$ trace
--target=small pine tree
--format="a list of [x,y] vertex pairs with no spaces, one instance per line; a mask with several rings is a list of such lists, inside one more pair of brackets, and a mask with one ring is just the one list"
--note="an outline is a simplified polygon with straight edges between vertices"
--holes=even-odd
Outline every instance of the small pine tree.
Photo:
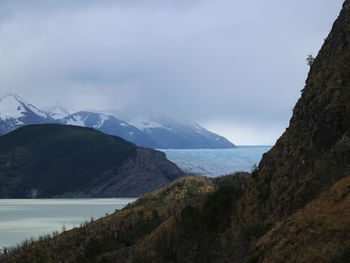
[[307,63],[307,65],[309,65],[311,67],[315,60],[315,58],[311,55],[313,54],[309,54],[306,59]]
[[258,173],[259,168],[258,168],[257,164],[253,164],[251,168],[251,174],[252,178],[256,178]]
[[66,231],[67,229],[66,228],[65,221],[62,226],[62,233]]

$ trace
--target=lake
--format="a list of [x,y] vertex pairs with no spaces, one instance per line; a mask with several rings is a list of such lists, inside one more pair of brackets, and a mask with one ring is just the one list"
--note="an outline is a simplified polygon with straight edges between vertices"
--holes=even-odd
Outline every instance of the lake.
[[168,159],[178,165],[183,170],[186,172],[211,177],[215,177],[241,171],[245,171],[250,172],[253,165],[259,163],[263,154],[271,149],[271,146],[237,146],[236,148],[228,149],[161,149],[166,155]]
[[137,199],[133,198],[104,198],[102,199],[0,199],[0,249],[6,246],[13,246],[22,241],[31,237],[35,237],[55,231],[62,232],[62,228],[70,229],[92,218],[96,219],[106,215],[106,213],[112,214],[116,209],[120,209],[126,206],[127,204]]
[[[62,232],[63,227],[68,230],[92,218],[99,218],[106,215],[106,213],[112,213],[117,209],[121,209],[129,203],[134,201],[134,198],[111,198],[109,199],[0,199],[0,249],[4,246],[11,246],[31,237],[37,237],[55,231]],[[185,171],[190,173],[214,177],[231,173],[238,171],[250,171],[252,166],[259,163],[263,154],[271,148],[270,146],[238,146],[237,148],[229,149],[208,150],[204,149],[197,150],[160,150],[166,153],[167,158],[175,163]]]

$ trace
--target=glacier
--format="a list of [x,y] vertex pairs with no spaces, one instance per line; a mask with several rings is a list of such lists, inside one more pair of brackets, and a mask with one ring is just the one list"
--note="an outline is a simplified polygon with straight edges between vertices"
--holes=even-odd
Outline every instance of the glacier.
[[163,151],[168,159],[178,165],[185,172],[193,174],[211,177],[215,177],[241,171],[250,172],[254,164],[258,165],[261,159],[263,154],[271,149],[271,146],[237,146],[236,148],[228,149],[157,149]]

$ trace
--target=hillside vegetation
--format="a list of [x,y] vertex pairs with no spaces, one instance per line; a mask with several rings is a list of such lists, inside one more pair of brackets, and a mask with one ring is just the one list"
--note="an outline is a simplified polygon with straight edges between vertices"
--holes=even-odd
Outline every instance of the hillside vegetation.
[[[122,210],[101,219],[87,223],[80,227],[53,237],[49,236],[43,237],[37,242],[27,242],[23,246],[8,251],[1,259],[4,262],[109,262],[116,258],[121,262],[126,262],[132,255],[133,260],[140,260],[141,249],[148,246],[148,240],[166,226],[181,219],[183,209],[188,210],[192,205],[199,206],[203,204],[214,206],[224,201],[228,202],[231,198],[229,189],[236,188],[238,192],[246,182],[246,173],[226,177],[224,180],[211,179],[203,177],[188,177],[180,179],[154,193],[146,194],[133,203]],[[205,197],[210,194],[212,201],[208,202]],[[150,251],[149,259],[153,258],[152,254],[158,251]],[[211,213],[212,220],[216,220],[215,213]],[[156,248],[160,248],[164,244],[160,244]]]
[[350,258],[350,174],[320,195],[321,196],[311,202],[304,208],[285,220],[277,224],[275,228],[258,241],[256,251],[264,251],[262,262],[270,263],[292,261],[293,262],[349,262]]

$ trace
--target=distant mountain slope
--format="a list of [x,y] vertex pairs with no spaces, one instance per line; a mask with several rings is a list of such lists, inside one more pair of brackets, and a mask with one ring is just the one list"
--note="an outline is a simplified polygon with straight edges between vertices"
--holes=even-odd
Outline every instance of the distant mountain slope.
[[58,120],[58,123],[75,125],[94,128],[107,134],[119,136],[140,146],[164,149],[201,149],[199,148],[208,149],[235,148],[233,144],[223,137],[210,132],[199,125],[194,123],[179,122],[169,117],[161,116],[143,117],[139,117],[126,121],[122,121],[111,115],[100,113],[85,111],[80,111]]
[[70,115],[70,110],[69,110],[63,105],[57,102],[56,103],[46,107],[42,109],[45,112],[50,116],[56,120],[61,119],[62,119],[67,116]]
[[157,144],[154,142],[146,135],[138,129],[124,121],[120,120],[113,116],[100,113],[84,111],[80,111],[73,114],[67,116],[57,121],[62,124],[73,125],[92,128],[96,129],[110,135],[113,135],[121,137],[126,140],[134,143],[137,145],[146,147],[157,148]]
[[74,126],[69,126],[53,124],[28,125],[0,137],[0,198],[49,197],[106,197],[137,196],[167,184],[173,180],[185,175],[180,169],[165,158],[165,154],[151,149],[141,148],[118,137],[106,135],[93,129]]
[[51,123],[55,120],[50,116],[24,100],[18,96],[13,94],[9,94],[4,97],[0,99],[0,135],[7,133],[15,129],[24,125],[31,124]]
[[27,124],[58,123],[93,128],[110,135],[118,136],[139,146],[155,148],[190,149],[195,149],[202,148],[209,149],[232,148],[236,146],[223,137],[213,133],[196,124],[183,122],[179,122],[168,117],[155,116],[145,119],[144,117],[135,119],[129,122],[121,120],[110,114],[87,111],[79,111],[72,114],[63,106],[58,103],[46,108],[46,113],[14,94],[8,94],[0,100],[0,135],[5,134]]
[[158,148],[165,149],[212,149],[233,148],[236,146],[225,138],[209,131],[195,123],[185,122],[180,122],[174,119],[164,115],[157,115],[153,114],[149,116],[143,116],[141,115],[135,118],[131,118],[128,122],[139,129],[148,136],[151,140],[155,142]]

